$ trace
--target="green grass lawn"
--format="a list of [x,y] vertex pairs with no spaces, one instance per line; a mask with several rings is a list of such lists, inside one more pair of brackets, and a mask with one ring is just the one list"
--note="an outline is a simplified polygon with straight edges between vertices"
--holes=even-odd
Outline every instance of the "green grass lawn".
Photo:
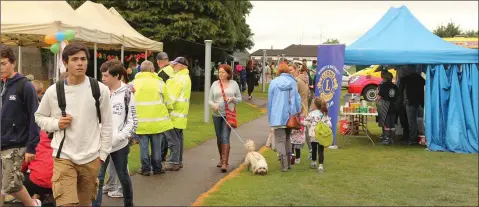
[[[303,149],[301,164],[293,165],[293,169],[285,174],[280,171],[280,165],[275,152],[267,149],[265,156],[269,165],[269,174],[265,176],[253,176],[245,169],[239,175],[227,181],[215,192],[205,199],[202,205],[207,206],[263,205],[274,206],[353,206],[357,205],[380,206],[402,205],[413,206],[477,206],[478,200],[478,154],[473,155],[425,151],[423,146],[409,147],[405,145],[396,144],[391,146],[381,146],[376,138],[376,148],[365,137],[349,138],[347,143],[338,137],[339,150],[326,149],[325,156],[325,172],[321,174],[310,168],[307,158],[307,147]],[[375,136],[380,135],[380,129],[376,124],[370,123],[370,132]]]
[[[204,111],[203,104],[204,98],[202,92],[192,92],[189,112],[187,129],[184,130],[184,145],[185,149],[191,148],[196,146],[210,139],[216,138],[215,137],[214,127],[211,118],[209,124],[203,123]],[[264,114],[264,110],[257,108],[251,106],[247,104],[240,104],[237,106],[238,120],[239,124],[254,120],[263,114]],[[141,167],[140,160],[140,155],[139,144],[132,146],[131,151],[129,155],[129,168],[131,172],[135,171]]]

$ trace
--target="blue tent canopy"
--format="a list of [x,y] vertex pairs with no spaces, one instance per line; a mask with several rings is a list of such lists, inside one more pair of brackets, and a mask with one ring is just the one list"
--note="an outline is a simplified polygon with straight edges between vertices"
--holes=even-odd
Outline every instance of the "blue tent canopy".
[[387,65],[418,64],[428,64],[479,63],[478,50],[465,48],[446,41],[437,36],[431,32],[416,19],[406,6],[402,6],[398,8],[391,7],[384,16],[366,33],[352,44],[346,48],[345,55],[345,64],[350,65],[361,65],[382,64]]

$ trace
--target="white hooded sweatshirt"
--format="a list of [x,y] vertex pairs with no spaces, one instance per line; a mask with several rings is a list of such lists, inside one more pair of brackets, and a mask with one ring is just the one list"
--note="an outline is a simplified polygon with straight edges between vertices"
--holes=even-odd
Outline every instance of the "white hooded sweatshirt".
[[[136,131],[138,123],[136,112],[136,108],[134,96],[132,90],[130,86],[123,83],[121,83],[121,86],[110,95],[112,106],[112,129],[113,133],[112,140],[112,147],[111,152],[117,151],[123,148],[128,145],[130,136],[131,138]],[[128,99],[124,97],[129,93],[129,101],[128,106],[125,105]],[[126,107],[128,107],[128,114],[126,114]]]

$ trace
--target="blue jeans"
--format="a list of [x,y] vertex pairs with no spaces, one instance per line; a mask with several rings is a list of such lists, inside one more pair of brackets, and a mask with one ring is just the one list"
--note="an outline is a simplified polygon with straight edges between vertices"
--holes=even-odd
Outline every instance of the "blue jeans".
[[[170,155],[167,160],[169,162],[167,163],[176,164],[180,164],[180,150],[182,150],[182,144],[178,142],[180,141],[178,138],[177,131],[174,129],[170,129],[172,130],[168,130],[162,133],[166,138],[164,143],[167,143],[168,146],[167,146],[166,150],[170,149]],[[164,151],[163,154],[166,154]],[[163,149],[165,149],[164,146]]]
[[112,160],[123,190],[124,200],[124,206],[133,206],[133,192],[132,185],[128,170],[128,157],[130,150],[130,146],[128,145],[123,148],[110,154],[102,165],[100,171],[98,178],[99,180],[99,184],[98,188],[99,188],[96,200],[92,204],[93,207],[101,206],[102,200],[102,193],[103,195],[102,188],[103,188],[106,169],[111,159]]
[[224,119],[220,116],[213,116],[213,120],[216,136],[219,141],[220,141],[220,144],[230,144],[230,138],[231,130],[228,126]]
[[182,164],[183,159],[183,155],[184,143],[183,129],[174,128],[174,130],[176,133],[176,143],[177,143],[179,147],[177,149],[179,148],[179,164]]
[[[141,170],[144,172],[149,172],[152,170],[155,172],[160,172],[162,168],[162,145],[165,138],[164,134],[160,133],[161,134],[139,135],[140,145],[140,150]],[[151,141],[151,159],[149,152],[149,144]]]

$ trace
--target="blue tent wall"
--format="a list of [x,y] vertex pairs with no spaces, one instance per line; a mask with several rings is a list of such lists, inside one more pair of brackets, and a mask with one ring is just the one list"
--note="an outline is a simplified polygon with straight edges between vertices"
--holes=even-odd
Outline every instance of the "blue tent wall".
[[367,32],[350,46],[346,47],[345,56],[345,64],[350,65],[361,65],[384,64],[394,65],[411,64],[446,64],[457,63],[461,64],[468,63],[478,63],[479,59],[479,55],[478,50],[474,49],[465,48],[446,41],[437,36],[431,32],[416,19],[406,6],[398,8],[390,8],[384,16]]

